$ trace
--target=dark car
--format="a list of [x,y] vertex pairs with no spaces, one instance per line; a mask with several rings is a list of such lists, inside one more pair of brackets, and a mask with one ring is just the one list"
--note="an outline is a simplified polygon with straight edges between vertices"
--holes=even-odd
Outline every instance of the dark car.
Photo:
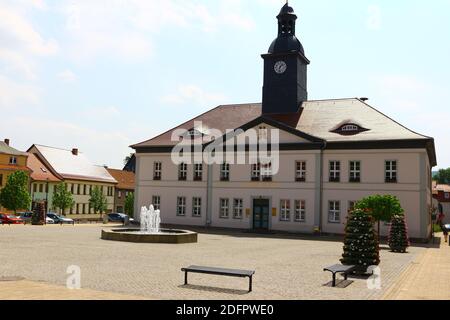
[[47,217],[53,220],[54,222],[54,224],[70,224],[74,225],[74,220],[72,219],[61,216],[54,213],[49,213],[48,212]]
[[[111,222],[121,223],[125,223],[125,219],[129,218],[128,217],[126,214],[118,213],[111,213],[109,214],[108,215],[108,221]],[[133,222],[135,220],[131,218],[128,219],[129,222]]]
[[9,224],[7,225],[16,224],[24,224],[24,220],[23,220],[20,218],[12,215],[8,215],[3,213],[0,213],[0,220],[1,224]]
[[33,212],[21,212],[20,214],[19,212],[19,216],[24,222],[24,224],[31,223],[33,214]]

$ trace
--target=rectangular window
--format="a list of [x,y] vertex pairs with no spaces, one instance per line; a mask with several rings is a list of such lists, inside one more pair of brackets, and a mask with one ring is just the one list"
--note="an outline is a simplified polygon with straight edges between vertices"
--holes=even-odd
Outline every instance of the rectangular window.
[[9,164],[14,165],[18,164],[17,163],[17,158],[13,156],[11,158],[10,156]]
[[444,196],[446,200],[447,199],[450,199],[450,193],[446,192]]
[[302,222],[306,221],[306,201],[302,200],[296,200],[295,203],[295,221],[298,222]]
[[158,180],[157,181],[162,179],[162,163],[160,162],[155,162],[154,165],[154,180]]
[[348,211],[349,213],[353,211],[355,209],[356,201],[349,201],[348,204]]
[[388,183],[397,183],[397,161],[386,161],[385,164],[385,182]]
[[79,214],[80,213],[79,210],[79,204],[76,204],[76,210],[75,214]]
[[330,161],[329,176],[329,181],[332,182],[340,182],[340,161]]
[[229,181],[230,179],[230,164],[226,163],[222,163],[224,164],[221,164],[220,177],[221,181]]
[[203,164],[194,164],[194,181],[202,181],[203,173]]
[[233,206],[233,218],[236,219],[242,219],[243,215],[243,199],[234,199]]
[[260,168],[261,169],[259,162],[258,164],[252,164],[251,167],[251,180],[254,181],[260,181],[261,172]]
[[74,184],[71,184],[71,192],[73,196],[74,194],[75,188]]
[[220,218],[227,219],[229,218],[229,199],[220,199]]
[[37,191],[37,184],[33,184],[33,193],[36,193]]
[[359,161],[350,161],[349,168],[350,175],[349,180],[349,182],[353,183],[357,183],[361,182],[361,162]]
[[86,204],[83,204],[82,207],[82,214],[86,214]]
[[338,201],[329,201],[329,207],[328,222],[333,223],[340,223],[340,202]]
[[152,199],[152,203],[154,207],[155,210],[161,210],[161,197],[159,196],[153,196]]
[[186,214],[186,197],[177,197],[177,216],[185,216]]
[[3,176],[4,175],[0,174],[0,186],[3,186]]
[[193,202],[192,213],[193,217],[201,217],[201,198],[197,197],[195,197],[193,198]]
[[260,164],[261,172],[262,181],[266,181],[268,182],[272,181],[272,163],[269,163],[265,164]]
[[185,163],[181,163],[179,166],[179,181],[186,181],[187,179],[187,164]]
[[43,193],[43,184],[39,184],[39,193]]
[[81,186],[82,185],[78,184],[77,189],[77,194],[80,195],[81,195]]
[[290,200],[281,200],[280,203],[280,220],[283,221],[290,221]]
[[297,161],[296,164],[296,181],[299,182],[305,182],[306,180],[306,162],[304,161]]

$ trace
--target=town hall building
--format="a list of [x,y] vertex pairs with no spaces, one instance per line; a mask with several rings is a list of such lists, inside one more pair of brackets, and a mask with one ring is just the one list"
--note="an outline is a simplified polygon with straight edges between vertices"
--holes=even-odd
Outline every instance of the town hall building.
[[[263,54],[264,64],[264,86],[261,104],[222,105],[152,139],[132,146],[136,151],[136,176],[135,213],[143,206],[154,205],[160,210],[163,224],[244,229],[259,231],[283,231],[301,233],[343,234],[348,212],[358,200],[373,194],[387,194],[397,196],[405,210],[411,238],[429,240],[431,233],[432,183],[431,178],[432,168],[437,165],[434,139],[410,130],[369,105],[366,99],[361,98],[318,100],[308,100],[307,70],[310,63],[300,42],[296,36],[296,14],[287,3],[278,15],[278,36],[271,45],[267,54]],[[211,164],[204,161],[175,163],[173,159],[174,148],[186,136],[206,149],[211,142],[211,129],[220,130],[225,136],[227,129],[239,129],[242,135],[251,130],[263,134],[277,130],[279,139],[277,146],[279,157],[278,171],[270,172],[271,163],[252,162],[241,164],[225,161]],[[181,128],[188,132],[174,140]],[[240,148],[236,145],[231,149],[221,149],[226,153]],[[388,226],[384,224],[382,234],[387,234]],[[243,152],[250,152],[249,145],[245,144]]]

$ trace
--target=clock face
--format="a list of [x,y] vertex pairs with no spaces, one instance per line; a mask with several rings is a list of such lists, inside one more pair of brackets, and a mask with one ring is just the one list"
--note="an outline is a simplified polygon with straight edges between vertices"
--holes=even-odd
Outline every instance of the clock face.
[[287,64],[283,61],[279,61],[275,63],[274,69],[277,74],[283,74],[287,69]]

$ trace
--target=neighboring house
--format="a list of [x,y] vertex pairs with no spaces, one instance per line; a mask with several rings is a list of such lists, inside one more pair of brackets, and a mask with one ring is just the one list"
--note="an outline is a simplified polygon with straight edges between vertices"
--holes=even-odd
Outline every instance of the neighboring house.
[[[7,179],[9,175],[17,171],[23,171],[29,173],[31,170],[26,166],[28,155],[26,152],[22,152],[18,150],[11,147],[9,138],[4,140],[5,141],[0,141],[0,190],[6,185]],[[0,206],[0,211],[6,211],[6,209]]]
[[27,152],[34,154],[55,177],[66,183],[68,188],[72,193],[75,201],[74,206],[65,212],[65,214],[77,216],[81,215],[88,217],[94,214],[93,210],[89,204],[90,194],[92,189],[97,186],[102,190],[107,199],[107,212],[112,212],[114,208],[114,192],[117,182],[108,172],[103,166],[97,166],[91,163],[86,156],[78,151],[78,149],[67,150],[34,144]]
[[[136,151],[136,171],[135,214],[143,206],[152,203],[161,209],[163,223],[169,224],[312,233],[319,230],[323,233],[343,234],[348,212],[356,201],[373,194],[389,194],[398,197],[406,213],[411,237],[425,241],[431,237],[431,209],[432,204],[431,173],[436,161],[434,140],[406,128],[366,103],[367,99],[335,99],[310,101],[307,97],[307,66],[310,62],[305,56],[303,47],[295,35],[296,16],[291,7],[285,4],[278,17],[279,35],[264,56],[264,85],[262,103],[220,106],[150,140],[132,146]],[[175,145],[185,136],[204,147],[213,140],[218,143],[220,137],[212,137],[210,129],[216,129],[225,134],[227,129],[242,129],[243,134],[257,131],[259,141],[276,134],[271,129],[279,132],[279,171],[272,172],[271,163],[232,164],[226,161],[211,165],[201,161],[175,164],[171,158]],[[243,143],[236,142],[230,147],[250,147],[243,138]],[[382,235],[388,234],[388,226],[383,226]],[[221,144],[215,150],[221,150]]]
[[127,162],[123,170],[135,173],[136,171],[136,156],[134,153]]
[[114,211],[118,213],[125,213],[125,200],[129,193],[134,193],[135,185],[135,174],[132,172],[121,170],[111,169],[107,169],[111,176],[118,182],[115,188]]
[[52,203],[53,195],[57,185],[64,181],[60,178],[59,178],[39,159],[37,154],[29,153],[27,164],[27,167],[32,171],[31,176],[30,193],[32,197],[33,205],[32,204],[33,209],[36,203],[40,203],[44,202],[46,204],[46,208],[50,209]]
[[445,223],[450,223],[450,185],[446,185],[438,184],[434,181],[433,182],[433,196],[434,200],[433,201],[435,208],[437,208],[439,212],[440,212],[444,213],[445,217]]

